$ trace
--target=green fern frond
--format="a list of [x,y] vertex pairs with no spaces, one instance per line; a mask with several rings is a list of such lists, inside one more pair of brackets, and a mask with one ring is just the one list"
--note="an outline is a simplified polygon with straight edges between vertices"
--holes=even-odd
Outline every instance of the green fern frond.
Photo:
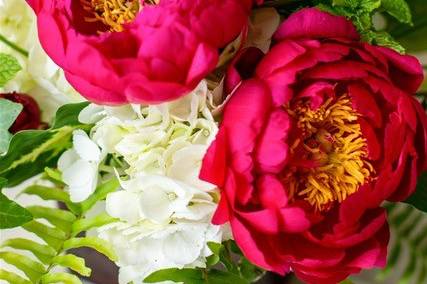
[[411,206],[406,204],[387,205],[388,215],[388,223],[389,221],[392,236],[387,267],[378,273],[377,280],[388,284],[388,279],[399,279],[393,283],[403,284],[414,283],[427,283],[427,214],[422,212]]
[[[118,179],[113,179],[101,185],[97,188],[94,195],[86,201],[78,204],[71,202],[68,193],[61,188],[60,181],[56,180],[56,187],[49,187],[34,185],[25,189],[23,193],[37,196],[45,200],[51,200],[61,202],[67,205],[68,210],[42,206],[30,206],[26,208],[35,219],[21,226],[23,229],[36,235],[44,242],[42,243],[22,238],[11,239],[4,241],[0,248],[0,259],[22,271],[26,278],[4,269],[0,269],[0,279],[12,284],[37,284],[52,283],[81,284],[79,278],[69,273],[56,273],[52,270],[58,266],[69,269],[82,276],[90,276],[92,270],[87,267],[83,258],[74,255],[67,251],[71,249],[83,247],[91,248],[103,254],[111,260],[116,260],[116,255],[111,245],[102,239],[94,237],[77,237],[80,233],[117,221],[105,213],[92,218],[86,218],[85,214],[99,201],[105,198],[108,193],[114,191],[119,187]],[[19,254],[14,251],[8,251],[8,249],[30,252],[34,257]],[[49,170],[45,175],[53,176],[58,179],[59,177],[54,170]]]

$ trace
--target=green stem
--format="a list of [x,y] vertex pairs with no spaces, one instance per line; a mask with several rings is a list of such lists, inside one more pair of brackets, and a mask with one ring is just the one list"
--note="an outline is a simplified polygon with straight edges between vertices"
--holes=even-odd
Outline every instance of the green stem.
[[7,39],[7,38],[0,34],[0,42],[2,42],[14,50],[26,57],[30,56],[29,55],[28,51],[20,47]]
[[[47,268],[45,273],[41,276],[37,283],[37,284],[41,284],[41,279],[43,276],[44,275],[48,274],[58,265],[53,263],[53,259],[58,256],[62,255],[67,252],[64,249],[64,245],[66,241],[71,239],[72,238],[73,238],[71,231],[71,230],[68,232],[66,232],[66,237],[62,243],[62,245],[58,248],[57,253],[52,259],[49,264]],[[78,221],[82,220],[84,217],[84,213],[76,215],[75,214],[76,218],[71,225],[71,227]]]

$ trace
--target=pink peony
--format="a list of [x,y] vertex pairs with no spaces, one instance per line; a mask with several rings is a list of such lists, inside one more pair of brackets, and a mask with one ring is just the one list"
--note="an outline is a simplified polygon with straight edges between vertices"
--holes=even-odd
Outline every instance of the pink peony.
[[251,0],[217,0],[213,1],[165,0],[158,5],[140,4],[139,0],[111,0],[111,3],[124,2],[130,7],[126,10],[120,10],[119,16],[115,17],[105,11],[101,0],[28,0],[37,15],[39,37],[43,47],[52,59],[64,69],[67,78],[74,88],[89,100],[101,104],[146,103],[158,103],[175,99],[194,89],[201,79],[215,68],[218,58],[218,49],[236,37],[246,24],[251,4]]
[[284,274],[292,270],[301,279],[308,283],[319,284],[337,283],[364,268],[380,267],[385,265],[389,232],[385,211],[380,205],[386,200],[395,201],[405,200],[415,189],[417,178],[427,167],[427,116],[417,100],[412,95],[423,81],[422,68],[414,57],[401,55],[390,49],[361,43],[353,25],[345,19],[311,8],[298,11],[282,24],[275,36],[276,43],[269,53],[257,64],[254,73],[242,62],[232,70],[231,84],[244,79],[225,107],[219,133],[204,159],[201,178],[217,185],[221,190],[221,200],[213,221],[215,225],[230,222],[235,240],[246,256],[254,263],[266,269]]

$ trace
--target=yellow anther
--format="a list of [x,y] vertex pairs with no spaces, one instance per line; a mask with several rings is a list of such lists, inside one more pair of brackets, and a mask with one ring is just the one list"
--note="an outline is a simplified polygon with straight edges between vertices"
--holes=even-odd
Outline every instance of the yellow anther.
[[336,98],[330,98],[321,106],[313,111],[307,102],[299,101],[292,107],[288,105],[285,108],[296,121],[297,126],[304,135],[293,142],[290,148],[291,152],[295,152],[298,146],[305,150],[307,155],[306,159],[313,161],[316,166],[310,167],[302,167],[293,169],[295,178],[289,175],[284,179],[287,184],[290,198],[302,198],[312,205],[316,210],[327,210],[335,201],[342,202],[349,196],[357,192],[358,188],[370,179],[374,173],[374,168],[367,159],[367,145],[358,122],[358,114],[352,107],[351,100],[346,94]]

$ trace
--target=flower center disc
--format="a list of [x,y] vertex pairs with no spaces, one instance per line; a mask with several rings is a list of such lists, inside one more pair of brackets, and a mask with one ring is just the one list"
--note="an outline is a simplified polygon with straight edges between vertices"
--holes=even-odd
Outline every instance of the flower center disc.
[[123,31],[123,25],[132,21],[136,16],[140,9],[140,0],[80,0],[82,4],[84,10],[88,12],[93,17],[86,17],[84,21],[91,22],[100,22],[109,27],[111,32],[118,32]]
[[285,182],[289,190],[290,199],[301,198],[305,200],[319,211],[327,210],[336,201],[341,202],[354,193],[369,179],[374,172],[372,165],[367,160],[367,144],[362,134],[361,128],[358,122],[358,114],[352,107],[350,98],[345,94],[337,98],[330,98],[321,106],[314,111],[307,102],[299,101],[292,107],[287,106],[285,110],[295,119],[297,128],[297,136],[291,148],[293,163],[290,174],[285,177]]

